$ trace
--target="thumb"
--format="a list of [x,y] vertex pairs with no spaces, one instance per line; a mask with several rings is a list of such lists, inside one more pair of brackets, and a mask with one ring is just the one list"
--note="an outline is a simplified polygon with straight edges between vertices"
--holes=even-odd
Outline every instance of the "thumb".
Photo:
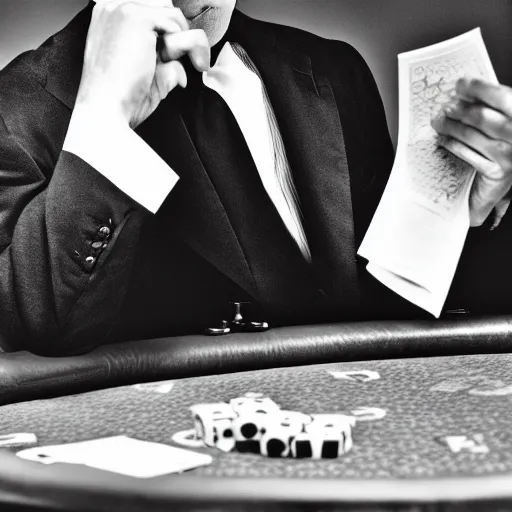
[[510,205],[510,199],[503,199],[496,205],[495,210],[495,215],[493,223],[491,227],[491,231],[497,228],[501,222],[502,219],[506,213]]
[[187,75],[183,66],[179,61],[175,60],[165,63],[160,61],[157,65],[155,73],[154,82],[161,100],[165,99],[170,92],[178,85],[184,88],[187,86]]
[[[472,227],[481,226],[494,209],[503,199],[511,187],[504,182],[498,182],[489,178],[483,174],[477,173],[472,187],[470,199],[470,214]],[[506,211],[504,208],[505,204],[501,204],[497,211],[500,216],[499,221]]]
[[493,184],[486,176],[477,173],[473,182],[470,197],[470,227],[476,227],[481,226],[485,221],[492,211],[495,205],[495,198],[493,197]]

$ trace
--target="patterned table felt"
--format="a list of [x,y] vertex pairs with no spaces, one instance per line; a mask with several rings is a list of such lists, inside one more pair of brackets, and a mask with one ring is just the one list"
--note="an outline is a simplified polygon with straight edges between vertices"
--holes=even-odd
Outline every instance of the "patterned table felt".
[[[192,428],[193,424],[189,407],[197,403],[228,401],[247,392],[260,392],[270,397],[284,409],[313,413],[348,413],[360,407],[372,407],[386,410],[386,417],[375,421],[358,422],[354,430],[354,448],[346,455],[335,460],[271,459],[254,454],[226,453],[205,447],[195,450],[212,454],[215,462],[207,467],[195,469],[192,473],[209,476],[324,478],[412,478],[417,477],[512,473],[512,355],[499,354],[436,358],[377,361],[295,367],[175,380],[160,388],[152,386],[128,386],[45,400],[32,401],[0,407],[0,435],[18,432],[36,433],[40,446],[73,442],[119,435],[173,445],[171,438],[176,432]],[[476,436],[488,447],[487,453],[473,453],[469,450],[453,451],[441,440],[446,436]],[[362,371],[376,371],[380,378],[371,381],[336,379],[331,372]]]

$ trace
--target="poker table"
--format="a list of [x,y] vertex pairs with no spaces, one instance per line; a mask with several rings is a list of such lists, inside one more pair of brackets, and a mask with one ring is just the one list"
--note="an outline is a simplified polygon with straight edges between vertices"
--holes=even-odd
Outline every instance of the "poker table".
[[262,333],[240,333],[221,337],[191,336],[117,344],[99,348],[87,354],[57,359],[21,352],[0,354],[0,434],[24,432],[36,434],[39,447],[121,435],[174,446],[173,435],[193,427],[190,405],[226,401],[251,391],[265,394],[285,409],[308,413],[351,413],[362,410],[384,411],[379,417],[360,417],[353,431],[354,446],[350,452],[336,459],[319,460],[264,457],[258,454],[198,447],[193,451],[211,454],[214,463],[185,473],[139,479],[74,464],[42,464],[17,458],[14,449],[0,449],[0,511],[70,510],[74,511],[255,510],[407,510],[508,510],[512,508],[512,317],[475,318],[463,316],[437,321],[377,322],[281,328]]

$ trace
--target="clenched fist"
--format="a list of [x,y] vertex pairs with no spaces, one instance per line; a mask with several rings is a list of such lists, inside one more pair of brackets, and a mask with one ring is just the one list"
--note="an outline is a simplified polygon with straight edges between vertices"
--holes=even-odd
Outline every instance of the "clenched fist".
[[171,0],[98,0],[94,8],[87,39],[81,81],[76,101],[77,105],[100,112],[105,116],[126,122],[131,128],[135,128],[150,116],[164,98],[178,85],[186,88],[187,78],[183,65],[176,59],[188,54],[197,71],[208,71],[210,63],[210,47],[204,30],[189,30],[189,25],[181,10],[174,7]]

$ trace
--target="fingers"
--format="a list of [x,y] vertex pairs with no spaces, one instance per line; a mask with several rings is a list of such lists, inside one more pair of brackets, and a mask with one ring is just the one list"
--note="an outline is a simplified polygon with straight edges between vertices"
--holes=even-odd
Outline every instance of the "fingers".
[[490,160],[480,154],[464,143],[452,138],[446,137],[439,137],[438,141],[438,145],[446,149],[455,155],[468,163],[473,167],[481,172],[485,173],[487,175],[491,175],[500,172],[495,168],[499,167],[497,163]]
[[94,0],[97,5],[104,6],[108,4],[112,6],[117,5],[124,3],[137,3],[145,5],[168,6],[173,7],[173,3],[172,0]]
[[187,86],[187,76],[184,67],[179,61],[174,60],[169,62],[160,62],[157,66],[155,74],[155,83],[158,90],[159,97],[163,99],[178,85],[184,88]]
[[478,171],[483,173],[489,178],[495,180],[501,180],[512,171],[512,145],[508,142],[491,138],[477,129],[461,122],[444,116],[436,117],[431,124],[438,133],[451,137],[479,153],[488,160],[498,165],[489,166],[488,164],[483,165],[481,160],[478,166],[475,166]]
[[510,203],[503,203],[503,199],[509,191],[512,184],[512,88],[478,79],[463,78],[457,82],[454,101],[444,106],[439,115],[431,121],[432,126],[440,135],[439,144],[474,167],[477,171],[471,192],[470,203],[471,226],[480,226],[495,208],[496,214],[493,228],[500,222]]
[[180,29],[184,31],[189,29],[189,25],[187,20],[180,9],[174,7],[171,0],[105,0],[96,6],[100,9],[111,13],[115,12],[126,18],[135,20],[140,23],[145,22],[150,24],[152,29],[160,33],[175,32]]
[[498,111],[480,103],[472,103],[462,100],[458,100],[444,107],[442,111],[446,117],[459,121],[480,131],[489,137],[505,141],[512,141],[512,119]]
[[458,79],[456,86],[456,93],[462,99],[472,102],[481,102],[492,108],[497,110],[508,117],[512,117],[512,88],[503,85],[491,83],[483,80],[475,78],[471,79],[467,78]]
[[103,8],[106,10],[111,11],[123,4],[138,4],[144,6],[149,6],[147,5],[164,7],[173,5],[171,0],[95,0],[97,8]]
[[101,6],[104,10],[118,13],[123,17],[135,20],[139,23],[145,22],[151,25],[151,29],[161,35],[159,47],[160,58],[164,63],[181,58],[188,53],[192,63],[198,71],[207,71],[210,66],[210,46],[204,30],[189,30],[189,23],[180,9],[173,7],[171,0],[108,0]]
[[176,60],[187,54],[188,54],[194,67],[199,71],[207,71],[210,67],[210,48],[207,36],[203,30],[198,29],[163,35],[164,46],[161,52],[162,61],[166,62],[172,60]]
[[153,21],[154,27],[157,31],[164,33],[169,33],[175,32],[166,29],[165,23],[171,21],[176,22],[182,31],[187,31],[189,28],[189,24],[182,11],[178,8],[167,6],[162,7],[154,6],[155,10],[155,17]]
[[495,162],[489,160],[458,140],[444,137],[440,137],[438,143],[456,156],[464,160],[479,171],[473,184],[472,192],[470,198],[470,223],[472,227],[478,226],[482,225],[500,200],[506,195],[510,188],[511,183],[511,179],[505,179],[501,181],[497,181],[494,177],[502,173],[500,166]]

